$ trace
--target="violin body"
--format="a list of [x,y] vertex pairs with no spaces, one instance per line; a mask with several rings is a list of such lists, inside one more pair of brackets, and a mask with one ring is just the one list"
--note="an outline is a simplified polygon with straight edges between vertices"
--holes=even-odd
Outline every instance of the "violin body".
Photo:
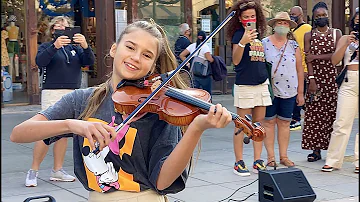
[[[205,113],[203,110],[197,107],[172,98],[165,95],[167,89],[161,89],[150,101],[150,102],[141,109],[138,113],[144,113],[148,112],[155,113],[159,115],[159,119],[163,120],[173,125],[180,126],[186,126],[190,124],[197,115]],[[139,88],[132,86],[123,86],[116,91],[112,96],[114,103],[116,111],[122,114],[129,114],[135,110],[152,92],[151,87]],[[208,92],[201,89],[191,89],[181,90],[188,95],[198,98],[206,102],[210,102],[211,97]]]

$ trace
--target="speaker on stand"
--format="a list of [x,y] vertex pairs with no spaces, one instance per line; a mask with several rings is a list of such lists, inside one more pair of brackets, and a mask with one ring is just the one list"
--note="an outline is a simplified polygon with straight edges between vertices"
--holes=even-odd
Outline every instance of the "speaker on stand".
[[271,170],[259,171],[259,190],[259,201],[262,202],[312,202],[316,199],[316,195],[313,190],[303,173],[300,169],[296,168],[280,168],[282,169]]

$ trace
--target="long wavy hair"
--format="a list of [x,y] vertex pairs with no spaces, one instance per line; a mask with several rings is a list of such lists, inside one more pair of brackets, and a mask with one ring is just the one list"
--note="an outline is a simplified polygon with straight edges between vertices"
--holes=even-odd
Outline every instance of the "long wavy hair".
[[[128,25],[120,35],[116,43],[119,44],[124,35],[128,34],[132,32],[137,29],[141,29],[147,32],[153,36],[159,41],[158,50],[155,62],[156,63],[155,67],[150,70],[150,73],[155,73],[160,74],[171,71],[177,68],[177,64],[176,59],[171,49],[165,32],[162,27],[153,22],[142,21],[138,21]],[[79,119],[87,120],[89,118],[96,112],[108,93],[110,93],[111,83],[111,75],[107,81],[95,87],[93,94],[89,98],[88,103],[85,109],[78,118]],[[177,73],[174,77],[172,81],[175,87],[178,88],[183,89],[188,87],[181,77]]]
[[[264,37],[266,33],[267,26],[266,23],[266,19],[263,13],[263,9],[259,1],[255,0],[241,0],[232,6],[232,7],[229,11],[229,13],[233,11],[236,11],[235,15],[227,24],[226,31],[228,40],[231,40],[236,30],[240,29],[244,29],[244,28],[239,20],[239,16],[241,16],[241,13],[249,9],[255,9],[256,13],[256,24],[257,32],[259,33],[259,37],[260,39]],[[254,4],[250,3],[250,5],[249,2],[254,2]],[[240,8],[241,5],[241,10]]]

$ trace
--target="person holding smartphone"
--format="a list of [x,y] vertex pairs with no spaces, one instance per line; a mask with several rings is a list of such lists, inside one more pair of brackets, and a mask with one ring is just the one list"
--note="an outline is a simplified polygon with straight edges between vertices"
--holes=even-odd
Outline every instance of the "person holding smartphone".
[[[56,30],[64,30],[68,27],[73,27],[73,22],[70,18],[63,16],[54,17],[49,24],[47,33],[53,37],[52,41],[41,44],[38,49],[38,52],[36,56],[36,63],[41,70],[43,77],[42,84],[41,105],[42,111],[53,105],[64,95],[71,92],[75,89],[80,88],[81,82],[81,67],[95,64],[94,63],[95,57],[84,36],[77,32],[72,39],[64,35],[55,35]],[[63,181],[70,182],[75,180],[75,177],[67,173],[62,167],[67,147],[67,138],[62,138],[54,143],[54,163],[52,171],[51,170],[50,180],[57,181]],[[31,168],[27,173],[25,184],[28,187],[32,187],[37,186],[37,181],[38,171],[41,163],[45,157],[51,142],[45,140],[43,141],[37,141],[35,144],[33,154],[33,160]],[[63,136],[65,137],[72,136],[71,134]],[[71,44],[72,40],[75,44]]]
[[[237,107],[237,114],[244,118],[246,114],[252,114],[252,122],[262,122],[265,116],[266,107],[272,104],[270,93],[268,89],[269,83],[265,60],[264,48],[260,40],[266,33],[266,21],[262,7],[257,1],[245,0],[240,0],[231,8],[229,12],[236,11],[235,15],[229,22],[227,28],[227,36],[232,42],[232,61],[235,66],[236,77],[234,87],[234,106]],[[249,176],[250,173],[243,159],[243,133],[238,133],[239,129],[235,128],[234,142],[235,162],[233,172],[240,176]],[[261,160],[262,142],[253,142],[254,150],[253,172],[257,174],[259,170],[265,170],[265,165],[263,160]]]

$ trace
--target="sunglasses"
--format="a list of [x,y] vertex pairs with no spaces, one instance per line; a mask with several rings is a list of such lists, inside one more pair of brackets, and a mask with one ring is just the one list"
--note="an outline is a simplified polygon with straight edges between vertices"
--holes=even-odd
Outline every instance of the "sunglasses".
[[251,1],[250,2],[244,3],[239,5],[239,9],[241,10],[248,6],[254,6],[257,4],[255,2]]

